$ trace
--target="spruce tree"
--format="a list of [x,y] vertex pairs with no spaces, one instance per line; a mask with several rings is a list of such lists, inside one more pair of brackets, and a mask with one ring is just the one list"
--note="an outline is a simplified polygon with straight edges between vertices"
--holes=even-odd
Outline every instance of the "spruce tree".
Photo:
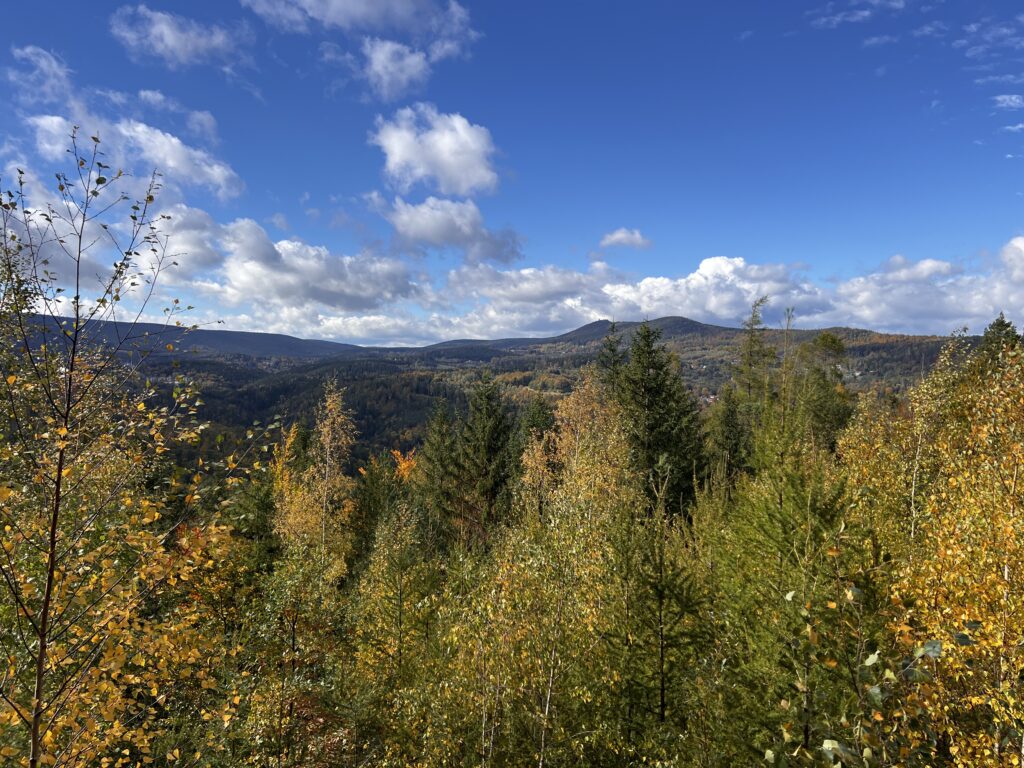
[[611,664],[619,677],[609,717],[615,724],[624,752],[638,759],[667,760],[678,754],[680,737],[687,729],[694,702],[694,672],[699,662],[699,655],[706,642],[704,597],[692,569],[692,550],[687,539],[689,527],[678,515],[670,517],[660,500],[652,506],[644,504],[637,508],[615,510],[607,528],[611,550],[609,574],[617,599],[611,604],[608,627],[604,634]]
[[637,637],[645,662],[641,683],[646,692],[647,715],[663,727],[670,723],[685,729],[687,714],[683,705],[681,688],[686,672],[692,668],[696,649],[702,641],[701,616],[703,598],[695,581],[689,571],[686,556],[688,549],[678,523],[667,516],[663,505],[658,503],[650,520],[645,527],[638,573],[637,617],[639,626]]
[[358,483],[353,493],[354,507],[352,515],[353,550],[348,569],[350,577],[356,577],[364,571],[375,543],[375,535],[380,522],[401,505],[409,505],[409,484],[404,482],[396,470],[395,453],[388,454],[382,453],[372,457],[366,466],[360,469]]
[[790,392],[786,394],[808,438],[830,451],[834,451],[839,436],[854,412],[854,399],[843,383],[842,365],[846,358],[845,344],[838,336],[826,331],[799,347],[796,357],[796,366],[792,373],[793,385]]
[[456,428],[450,415],[447,401],[441,399],[435,406],[431,416],[423,443],[417,454],[415,478],[415,487],[420,501],[424,507],[426,524],[431,531],[431,539],[443,550],[455,537],[455,520],[458,508],[462,473]]
[[539,437],[550,430],[555,424],[554,411],[549,403],[541,396],[535,396],[526,406],[519,419],[518,426],[521,439],[523,445],[530,439]]
[[607,334],[604,338],[596,360],[596,364],[600,380],[610,393],[616,392],[626,359],[625,353],[622,349],[622,336],[617,332],[617,323],[611,322]]
[[731,479],[748,465],[750,450],[750,433],[740,413],[741,402],[735,386],[732,382],[723,387],[707,418],[705,428],[705,450],[708,462],[709,471],[716,474],[719,479],[726,481]]
[[981,369],[992,369],[996,367],[999,360],[1007,347],[1015,347],[1020,343],[1021,337],[1012,322],[1007,320],[1001,311],[998,316],[986,327],[976,352],[976,359]]
[[677,359],[659,342],[661,333],[644,322],[637,330],[631,342],[629,360],[623,367],[619,379],[618,398],[626,420],[635,469],[645,478],[649,496],[653,503],[655,496],[655,469],[660,465],[664,474],[666,507],[672,515],[683,511],[694,496],[694,477],[702,473],[703,465],[696,400],[684,385],[679,375]]
[[463,474],[463,502],[460,522],[466,542],[486,540],[491,526],[504,516],[508,509],[510,484],[515,474],[515,444],[512,416],[497,383],[486,374],[471,394],[468,415],[459,442],[458,453]]

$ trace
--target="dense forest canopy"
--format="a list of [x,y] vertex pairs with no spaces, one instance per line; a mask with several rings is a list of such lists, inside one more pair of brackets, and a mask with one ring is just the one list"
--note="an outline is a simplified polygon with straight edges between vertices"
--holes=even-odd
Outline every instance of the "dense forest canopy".
[[[5,764],[31,766],[739,766],[1017,766],[1024,750],[1024,558],[1018,477],[1024,457],[1024,357],[1015,327],[1000,315],[976,346],[952,337],[930,372],[909,391],[849,388],[845,345],[837,334],[768,333],[755,302],[726,382],[702,402],[681,375],[679,359],[648,324],[623,339],[614,327],[563,396],[513,400],[501,376],[483,375],[450,401],[437,398],[421,439],[351,461],[361,439],[343,389],[331,380],[307,395],[318,403],[308,425],[257,424],[237,440],[206,440],[200,391],[179,372],[167,392],[146,380],[126,337],[100,343],[93,332],[101,321],[142,316],[144,298],[167,265],[167,244],[149,213],[155,187],[136,203],[122,198],[94,140],[74,146],[75,170],[58,180],[49,206],[33,207],[18,189],[4,195],[0,276],[0,523],[3,527],[0,560],[0,754]],[[119,259],[98,288],[85,281],[96,263],[113,251]],[[173,327],[181,313],[172,302],[165,315]]]
[[[204,418],[211,423],[210,434],[236,433],[254,421],[268,422],[278,416],[311,428],[319,391],[326,381],[335,380],[344,388],[361,437],[353,451],[353,468],[376,453],[396,448],[406,451],[420,444],[436,401],[442,398],[461,409],[466,407],[469,393],[485,371],[492,375],[518,410],[526,407],[538,394],[553,403],[572,389],[583,368],[596,362],[611,323],[598,322],[554,338],[448,342],[420,348],[347,347],[339,344],[310,357],[305,342],[294,338],[286,345],[276,337],[265,343],[265,334],[164,328],[155,324],[139,326],[150,333],[139,345],[151,351],[143,363],[145,373],[156,385],[168,387],[183,373],[203,390]],[[845,344],[844,379],[856,391],[882,386],[904,393],[933,365],[946,339],[938,337],[883,334],[848,328],[819,330],[764,328],[765,341],[774,348],[810,341],[822,332],[838,336]],[[729,381],[740,358],[744,338],[742,329],[706,325],[681,318],[665,317],[646,323],[679,359],[679,372],[685,385],[702,403],[714,398]],[[627,343],[644,323],[620,323],[613,333]],[[175,349],[169,353],[155,339],[173,340]],[[100,335],[112,334],[107,326]]]

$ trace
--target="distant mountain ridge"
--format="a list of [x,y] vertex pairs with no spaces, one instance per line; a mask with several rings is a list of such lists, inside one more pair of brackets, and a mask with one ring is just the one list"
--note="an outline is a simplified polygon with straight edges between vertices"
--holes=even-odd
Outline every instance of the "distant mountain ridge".
[[[585,348],[598,343],[606,337],[613,324],[610,320],[598,320],[562,334],[546,337],[515,337],[492,339],[454,339],[416,347],[392,347],[368,346],[325,340],[305,339],[284,334],[249,331],[226,330],[146,323],[133,324],[117,321],[99,321],[89,326],[92,339],[108,344],[121,343],[131,331],[130,348],[165,355],[167,344],[171,344],[175,353],[189,352],[204,356],[239,356],[255,358],[278,358],[308,361],[358,357],[395,357],[427,358],[461,352],[486,352],[505,353],[520,350],[567,347]],[[670,344],[683,340],[714,339],[731,340],[743,333],[743,329],[707,324],[680,316],[667,316],[646,321],[652,327],[661,331],[663,340]],[[792,332],[799,341],[827,330],[853,345],[869,340],[901,340],[930,341],[944,338],[937,336],[892,334],[845,327],[798,329]],[[616,323],[617,330],[628,341],[633,331],[645,321],[625,321]],[[771,338],[782,333],[780,329],[765,329]]]
[[[176,352],[192,351],[217,355],[241,355],[255,357],[280,357],[306,359],[317,359],[336,356],[361,348],[354,345],[330,341],[303,339],[282,334],[199,328],[182,325],[119,321],[91,321],[85,329],[90,341],[117,346],[125,346],[133,351],[163,353],[169,343]],[[67,320],[62,318],[58,321],[36,317],[35,321],[50,327]]]
[[[129,350],[150,352],[141,366],[145,375],[156,387],[170,391],[178,377],[184,375],[197,385],[204,399],[203,415],[216,426],[211,433],[244,429],[255,421],[267,423],[276,415],[294,422],[309,423],[325,381],[334,380],[342,387],[362,438],[356,462],[367,460],[370,453],[397,448],[408,451],[422,439],[423,426],[440,398],[457,411],[466,409],[466,396],[485,369],[499,382],[510,399],[521,406],[538,397],[553,402],[571,390],[584,367],[595,360],[612,323],[602,319],[556,336],[488,339],[455,339],[420,347],[375,347],[265,333],[201,328],[191,329],[153,324],[96,323],[87,332],[93,340],[119,344],[131,330]],[[842,338],[848,350],[844,378],[858,389],[880,386],[899,392],[914,384],[931,367],[945,341],[945,337],[883,334],[859,328],[793,330],[787,342],[796,346],[827,330]],[[670,316],[649,320],[678,359],[681,378],[706,403],[735,372],[745,330],[701,323],[688,318]],[[780,350],[784,347],[784,331],[767,328],[764,341]],[[640,321],[617,322],[616,327],[627,345]]]

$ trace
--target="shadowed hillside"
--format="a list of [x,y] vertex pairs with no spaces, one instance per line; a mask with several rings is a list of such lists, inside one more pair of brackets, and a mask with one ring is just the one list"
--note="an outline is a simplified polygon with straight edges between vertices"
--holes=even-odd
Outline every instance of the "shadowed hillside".
[[[555,337],[447,341],[423,347],[368,347],[325,341],[305,340],[277,334],[199,329],[189,331],[146,324],[135,327],[136,346],[152,351],[144,366],[155,381],[171,382],[178,373],[194,378],[203,393],[206,415],[220,428],[235,429],[276,415],[307,421],[324,380],[335,378],[346,391],[346,401],[354,413],[364,455],[389,447],[409,448],[418,441],[433,403],[442,396],[457,405],[464,405],[466,388],[477,380],[483,370],[490,371],[520,405],[538,396],[553,402],[571,389],[582,367],[594,361],[612,324],[604,319]],[[848,361],[844,371],[847,382],[856,389],[881,384],[900,392],[911,386],[933,364],[944,341],[942,337],[883,334],[861,329],[827,328],[846,343]],[[705,324],[682,317],[665,317],[649,321],[680,361],[680,372],[687,386],[705,400],[716,393],[736,364],[744,330]],[[769,345],[782,349],[785,332],[768,328],[763,335]],[[814,337],[823,330],[794,330],[789,341],[796,345]],[[627,344],[640,322],[622,322],[616,328]],[[126,330],[119,324],[105,324],[96,333],[111,337]]]

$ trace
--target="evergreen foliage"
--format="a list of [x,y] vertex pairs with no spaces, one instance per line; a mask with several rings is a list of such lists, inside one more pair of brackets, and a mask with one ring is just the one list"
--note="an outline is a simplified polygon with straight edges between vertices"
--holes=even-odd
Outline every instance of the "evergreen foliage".
[[516,462],[513,419],[511,411],[504,401],[498,384],[486,374],[471,394],[468,413],[462,432],[458,450],[466,491],[460,525],[467,540],[486,541],[491,528],[506,517],[509,510],[511,483]]
[[696,478],[703,474],[704,464],[698,410],[695,398],[686,389],[678,373],[678,363],[669,351],[659,343],[660,332],[643,323],[636,331],[631,341],[628,361],[621,367],[614,390],[625,420],[630,441],[633,466],[646,480],[648,496],[652,502],[663,491],[665,508],[672,514],[681,514],[693,499]]
[[414,485],[430,526],[435,532],[435,539],[445,547],[456,539],[457,532],[457,518],[461,494],[463,490],[461,458],[458,446],[459,437],[456,426],[453,422],[446,401],[438,401],[431,416],[423,443],[417,453],[416,467],[414,473]]

